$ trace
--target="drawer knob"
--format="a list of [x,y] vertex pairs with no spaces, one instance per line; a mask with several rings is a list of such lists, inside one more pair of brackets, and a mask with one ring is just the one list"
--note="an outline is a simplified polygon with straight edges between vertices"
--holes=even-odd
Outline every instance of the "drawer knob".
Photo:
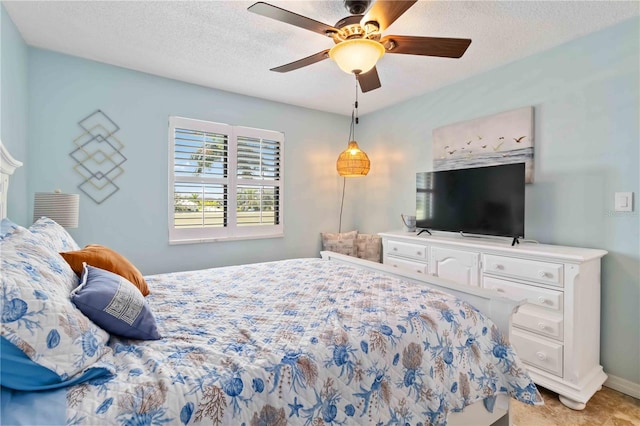
[[539,324],[538,322],[538,328],[539,326],[540,330],[544,330],[548,328],[547,327],[545,324],[540,322]]
[[540,271],[539,274],[540,277],[543,278],[547,278],[548,276],[547,272],[543,271]]
[[500,264],[495,264],[494,267],[495,270],[503,270],[504,268],[504,266]]
[[396,251],[399,249],[397,247],[393,247],[393,250]]
[[421,255],[422,254],[420,250],[419,252],[418,250],[417,255]]
[[397,264],[393,264],[393,267],[396,268],[399,266]]
[[538,300],[540,304],[548,304],[548,300],[545,298],[541,296],[537,298],[539,299]]
[[417,273],[422,273],[422,271],[421,270],[417,270]]
[[547,359],[547,357],[545,353],[538,351],[540,352],[536,352],[536,355],[539,360],[543,361]]
[[495,288],[496,291],[500,293],[505,293],[505,290],[501,288]]

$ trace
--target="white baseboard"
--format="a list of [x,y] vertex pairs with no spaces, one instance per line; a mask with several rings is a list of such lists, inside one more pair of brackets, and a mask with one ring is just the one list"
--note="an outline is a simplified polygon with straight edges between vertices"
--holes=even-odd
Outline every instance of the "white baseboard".
[[630,381],[616,376],[608,375],[608,379],[602,384],[607,387],[615,390],[638,399],[640,399],[640,383],[635,383]]

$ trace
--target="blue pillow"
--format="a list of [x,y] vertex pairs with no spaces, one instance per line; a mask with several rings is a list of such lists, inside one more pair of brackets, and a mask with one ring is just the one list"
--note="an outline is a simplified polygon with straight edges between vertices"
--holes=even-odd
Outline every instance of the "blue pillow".
[[80,375],[69,379],[64,379],[59,375],[53,371],[34,362],[19,348],[4,337],[0,337],[0,360],[2,368],[0,370],[0,386],[15,390],[28,391],[45,390],[65,387],[84,382],[105,375],[112,374],[108,369],[99,367],[90,368]]
[[156,340],[161,338],[157,328],[155,319],[144,297],[135,285],[120,275],[98,268],[90,266],[84,262],[80,286],[71,292],[71,299],[78,309],[97,325],[109,333],[130,338],[144,340]]

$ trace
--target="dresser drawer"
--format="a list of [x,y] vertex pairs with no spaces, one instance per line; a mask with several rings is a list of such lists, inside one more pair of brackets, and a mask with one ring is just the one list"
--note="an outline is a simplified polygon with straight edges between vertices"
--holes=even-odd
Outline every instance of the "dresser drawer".
[[545,309],[541,309],[530,304],[519,307],[517,312],[513,315],[512,320],[514,326],[528,330],[544,336],[553,338],[561,341],[563,338],[563,316],[561,313],[551,312]]
[[562,376],[563,372],[563,345],[558,343],[546,340],[540,337],[535,336],[517,329],[513,329],[510,338],[512,344],[515,348],[518,355],[522,361],[533,366],[549,372],[558,376]]
[[531,285],[522,284],[487,276],[483,276],[483,288],[492,289],[496,290],[505,296],[512,299],[518,300],[525,299],[532,304],[559,312],[563,312],[563,292],[538,287]]
[[403,271],[421,274],[425,275],[428,273],[427,268],[427,264],[425,263],[416,262],[404,259],[400,259],[392,256],[387,256],[386,260],[386,264],[392,267]]
[[544,262],[492,255],[484,255],[483,272],[500,275],[515,277],[534,281],[546,284],[559,286],[563,286],[563,265],[549,262]]
[[427,261],[427,247],[422,245],[403,242],[391,240],[390,239],[387,243],[386,253],[389,255],[405,257],[420,260]]

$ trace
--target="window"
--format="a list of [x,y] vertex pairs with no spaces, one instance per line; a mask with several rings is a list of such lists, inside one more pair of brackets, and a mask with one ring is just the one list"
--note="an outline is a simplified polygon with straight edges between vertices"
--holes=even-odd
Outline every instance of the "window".
[[433,173],[428,172],[416,173],[416,207],[417,205],[416,217],[420,220],[432,220],[434,217],[434,184]]
[[284,135],[280,132],[242,127],[178,117],[170,117],[169,124],[169,240],[174,243],[211,241],[223,239],[242,239],[275,237],[283,235],[282,155]]

